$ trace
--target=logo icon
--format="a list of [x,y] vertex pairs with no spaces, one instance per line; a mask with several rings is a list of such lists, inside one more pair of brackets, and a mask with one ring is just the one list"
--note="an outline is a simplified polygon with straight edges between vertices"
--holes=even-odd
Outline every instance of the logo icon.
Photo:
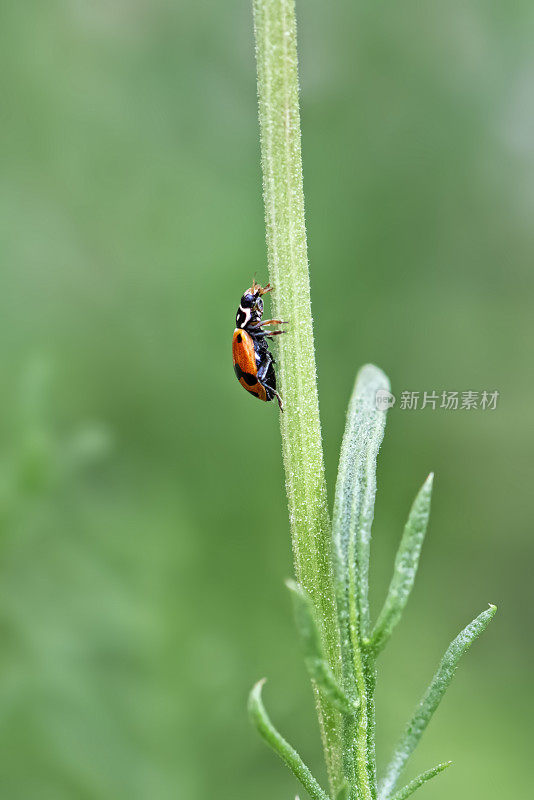
[[375,396],[375,402],[376,408],[380,411],[385,411],[390,408],[394,406],[396,399],[394,395],[387,390],[383,389],[378,389]]

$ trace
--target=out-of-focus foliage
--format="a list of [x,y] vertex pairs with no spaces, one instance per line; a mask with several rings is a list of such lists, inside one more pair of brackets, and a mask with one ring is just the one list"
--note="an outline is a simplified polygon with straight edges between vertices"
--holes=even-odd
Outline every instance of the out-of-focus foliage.
[[[270,676],[270,712],[314,769],[321,763],[320,743],[285,586],[291,563],[276,407],[252,401],[234,381],[229,353],[235,306],[253,274],[266,276],[251,14],[246,2],[30,0],[4,4],[0,29],[0,78],[2,99],[0,201],[2,288],[0,295],[1,464],[0,617],[0,794],[11,800],[142,800],[290,797],[295,786],[249,728],[245,706],[248,687],[264,673]],[[466,661],[409,769],[408,779],[444,757],[455,763],[439,780],[422,789],[428,798],[528,796],[532,642],[528,630],[532,559],[532,404],[534,149],[532,4],[334,4],[309,0],[299,6],[304,170],[320,393],[328,476],[333,486],[347,399],[358,367],[371,360],[388,372],[396,398],[381,454],[373,547],[374,619],[384,598],[402,520],[418,487],[431,468],[436,472],[432,514],[418,584],[382,663],[378,692],[379,764],[383,763],[439,660],[443,645],[482,601],[498,603],[500,616]],[[400,391],[486,390],[500,390],[497,411],[400,410]],[[40,401],[38,371],[51,364],[51,377]]]

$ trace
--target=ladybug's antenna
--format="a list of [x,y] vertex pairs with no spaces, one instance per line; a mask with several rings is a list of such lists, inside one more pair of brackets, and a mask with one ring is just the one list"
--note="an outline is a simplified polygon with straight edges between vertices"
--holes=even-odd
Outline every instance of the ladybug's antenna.
[[273,290],[269,282],[265,287],[263,287],[255,282],[255,276],[254,276],[251,288],[252,293],[261,296]]

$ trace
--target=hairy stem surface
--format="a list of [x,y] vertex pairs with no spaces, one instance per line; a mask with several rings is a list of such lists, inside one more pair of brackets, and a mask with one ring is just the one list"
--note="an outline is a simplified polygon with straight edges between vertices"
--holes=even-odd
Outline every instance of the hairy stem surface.
[[[255,0],[254,6],[261,150],[269,273],[273,289],[274,316],[290,322],[279,349],[277,370],[285,408],[281,416],[282,440],[293,548],[297,578],[311,599],[317,614],[326,655],[335,676],[340,672],[339,636],[332,572],[330,530],[319,415],[304,214],[298,88],[295,9],[293,0]],[[340,759],[339,714],[316,690],[316,695],[330,780],[333,790],[338,790],[341,785]]]

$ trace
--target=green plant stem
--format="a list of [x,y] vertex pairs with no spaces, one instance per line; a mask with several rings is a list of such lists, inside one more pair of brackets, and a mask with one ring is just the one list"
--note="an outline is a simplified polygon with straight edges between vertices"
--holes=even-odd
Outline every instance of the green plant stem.
[[[354,648],[354,667],[357,687],[360,698],[360,710],[357,723],[355,747],[355,776],[361,800],[375,800],[376,792],[374,777],[374,765],[371,760],[372,756],[369,745],[374,736],[371,704],[374,704],[374,686],[369,677],[369,672],[375,667],[366,660],[358,644]],[[357,641],[357,628],[354,632],[353,643]]]
[[[293,0],[254,0],[254,19],[258,80],[259,113],[267,246],[270,281],[273,286],[273,315],[290,323],[279,347],[277,371],[286,411],[280,415],[286,483],[296,575],[315,607],[327,658],[335,677],[340,674],[339,628],[336,614],[331,554],[330,530],[319,415],[307,255],[300,139],[295,10]],[[331,787],[334,794],[342,787],[340,728],[340,714],[315,689]]]

